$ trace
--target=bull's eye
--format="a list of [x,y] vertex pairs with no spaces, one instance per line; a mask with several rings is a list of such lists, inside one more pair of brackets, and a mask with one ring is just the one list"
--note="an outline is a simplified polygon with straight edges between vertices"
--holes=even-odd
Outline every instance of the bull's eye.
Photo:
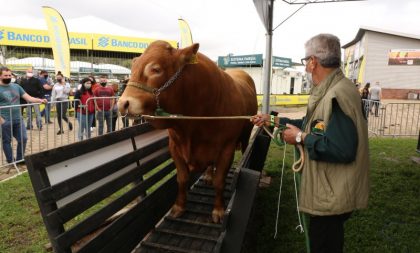
[[159,74],[161,71],[161,69],[157,67],[153,67],[152,69],[151,67],[151,72],[154,74]]

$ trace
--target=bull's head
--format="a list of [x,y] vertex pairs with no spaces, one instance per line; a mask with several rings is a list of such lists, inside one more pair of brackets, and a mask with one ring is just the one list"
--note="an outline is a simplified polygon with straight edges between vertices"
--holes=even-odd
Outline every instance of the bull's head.
[[183,70],[186,64],[188,64],[197,52],[200,44],[193,44],[192,46],[182,49],[175,49],[168,43],[164,41],[156,41],[151,44],[140,57],[134,58],[131,71],[131,77],[124,92],[118,102],[118,107],[121,114],[131,116],[150,115],[154,115],[156,109],[160,106],[165,107],[170,106],[168,99],[179,87],[175,87],[182,81]]

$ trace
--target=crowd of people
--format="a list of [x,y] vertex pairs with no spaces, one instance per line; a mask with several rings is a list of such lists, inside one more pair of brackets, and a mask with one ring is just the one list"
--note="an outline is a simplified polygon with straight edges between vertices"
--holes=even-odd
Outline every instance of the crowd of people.
[[[42,132],[44,124],[50,124],[54,123],[51,116],[52,108],[55,108],[55,113],[58,125],[57,135],[64,134],[66,124],[68,131],[72,131],[74,127],[67,114],[69,107],[74,107],[78,124],[78,140],[91,137],[91,130],[98,125],[98,135],[103,135],[105,122],[107,133],[116,130],[118,111],[116,97],[122,93],[123,89],[119,89],[118,83],[109,83],[106,75],[101,75],[98,83],[93,75],[82,79],[74,92],[68,80],[59,70],[53,79],[46,70],[42,70],[35,74],[33,69],[27,69],[24,76],[18,76],[5,66],[0,68],[0,119],[3,149],[8,164],[23,160],[27,138],[27,130],[34,130],[33,119],[38,130]],[[12,136],[17,140],[17,154],[13,156],[11,141]],[[128,127],[128,119],[123,118],[123,127]],[[27,118],[26,127],[23,121],[25,113]],[[74,100],[69,100],[70,96],[74,96]]]

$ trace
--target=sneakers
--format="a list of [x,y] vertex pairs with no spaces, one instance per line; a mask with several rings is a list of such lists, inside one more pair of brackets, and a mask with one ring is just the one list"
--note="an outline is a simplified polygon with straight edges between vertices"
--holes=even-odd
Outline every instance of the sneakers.
[[63,130],[59,130],[57,133],[57,135],[59,135],[64,134],[64,131]]
[[68,124],[68,126],[70,131],[74,130],[73,129],[73,125],[70,121]]

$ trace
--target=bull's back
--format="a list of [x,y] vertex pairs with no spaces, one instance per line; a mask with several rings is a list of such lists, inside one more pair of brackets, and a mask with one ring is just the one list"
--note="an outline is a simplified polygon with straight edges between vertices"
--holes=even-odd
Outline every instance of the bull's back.
[[249,74],[242,70],[236,69],[231,69],[225,71],[233,80],[233,81],[236,86],[236,91],[240,94],[235,94],[237,98],[242,98],[243,103],[246,108],[246,113],[254,115],[257,113],[257,107],[258,107],[257,103],[255,83]]

